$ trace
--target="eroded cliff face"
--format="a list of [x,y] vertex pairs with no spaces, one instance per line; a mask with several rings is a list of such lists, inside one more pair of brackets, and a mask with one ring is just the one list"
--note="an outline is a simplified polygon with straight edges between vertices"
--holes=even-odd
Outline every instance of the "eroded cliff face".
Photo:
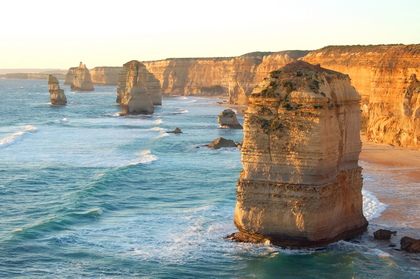
[[237,104],[244,105],[248,104],[248,99],[256,84],[260,82],[271,73],[270,72],[278,69],[288,64],[309,53],[309,51],[280,51],[282,52],[268,53],[257,52],[243,55],[236,58],[235,59],[229,78],[229,104]]
[[229,96],[230,103],[235,104],[247,104],[248,100],[248,96],[252,91],[256,83],[260,82],[268,73],[285,65],[308,53],[308,51],[284,51],[276,53],[266,52],[258,52],[250,53],[237,57],[215,58],[176,58],[157,61],[149,61],[143,62],[149,71],[155,75],[161,82],[162,92],[166,94],[189,95],[224,95]]
[[118,75],[121,70],[122,70],[122,67],[96,67],[90,70],[90,72],[93,84],[104,85],[118,85]]
[[[74,72],[72,81],[70,87],[71,91],[93,91],[94,89],[91,78],[90,73],[86,65],[81,62],[80,63],[79,67],[76,68]],[[69,72],[73,72],[72,67],[69,71]]]
[[228,91],[229,81],[229,73],[232,66],[232,62],[233,58],[174,58],[157,61],[147,61],[143,63],[151,73],[153,73],[157,79],[161,81],[162,92],[166,94],[185,95],[210,95],[206,92],[206,89],[210,90],[215,86],[219,86],[222,88],[222,92],[215,92],[215,94],[226,95]]
[[242,161],[244,169],[238,181],[237,202],[234,217],[235,224],[239,231],[234,237],[239,241],[262,242],[269,241],[276,245],[287,247],[308,247],[321,246],[342,239],[356,235],[366,230],[367,224],[362,211],[362,182],[361,169],[358,165],[358,157],[361,150],[360,130],[360,96],[351,85],[348,76],[300,61],[289,64],[273,73],[256,87],[250,96],[244,124],[244,139],[242,147]]
[[[416,83],[411,78],[413,74],[418,77],[420,73],[420,45],[378,45],[376,46],[336,46],[326,47],[312,52],[303,58],[305,61],[348,74],[352,81],[353,85],[362,97],[362,103],[363,119],[366,135],[369,141],[387,143],[405,147],[420,148],[420,132],[418,122],[418,117],[414,112],[420,108],[414,94],[408,102],[406,91]],[[407,113],[405,108],[409,101],[411,114]]]

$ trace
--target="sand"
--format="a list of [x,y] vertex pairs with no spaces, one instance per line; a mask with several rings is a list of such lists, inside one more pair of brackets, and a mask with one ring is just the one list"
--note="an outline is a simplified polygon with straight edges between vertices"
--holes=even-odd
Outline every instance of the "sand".
[[401,147],[397,147],[389,144],[377,143],[368,142],[365,136],[362,135],[362,151],[359,157],[360,160],[373,164],[393,166],[396,167],[400,167],[399,170],[401,174],[412,180],[420,182],[420,150],[416,149]]

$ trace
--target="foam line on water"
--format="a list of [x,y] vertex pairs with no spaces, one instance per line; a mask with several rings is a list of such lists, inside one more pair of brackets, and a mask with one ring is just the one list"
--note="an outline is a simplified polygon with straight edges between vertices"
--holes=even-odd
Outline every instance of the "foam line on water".
[[23,135],[29,132],[34,132],[38,129],[36,127],[29,125],[27,126],[26,126],[21,130],[10,135],[2,139],[0,139],[0,147],[5,147],[10,145],[14,143],[18,140],[22,138]]

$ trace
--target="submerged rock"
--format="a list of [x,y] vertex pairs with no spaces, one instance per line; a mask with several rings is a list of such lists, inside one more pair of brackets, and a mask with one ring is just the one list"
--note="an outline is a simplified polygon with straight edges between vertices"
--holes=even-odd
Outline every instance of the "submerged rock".
[[86,66],[86,65],[81,62],[80,61],[79,67],[75,70],[74,74],[70,88],[71,88],[71,91],[94,91],[94,87],[91,78],[90,73]]
[[221,127],[226,127],[232,129],[240,129],[244,128],[240,124],[237,119],[236,114],[232,109],[226,109],[218,115],[218,123],[219,123]]
[[66,105],[67,103],[67,99],[63,89],[60,89],[59,83],[58,79],[54,76],[53,75],[49,75],[48,79],[48,83],[50,96],[50,103],[54,105]]
[[206,146],[211,148],[213,149],[217,149],[229,147],[237,147],[237,144],[232,140],[226,139],[222,137],[219,137],[211,142],[210,144],[206,145]]
[[242,147],[242,163],[244,168],[238,181],[237,202],[234,217],[234,222],[239,231],[234,235],[235,239],[257,243],[268,242],[278,246],[295,248],[323,246],[333,242],[355,236],[365,231],[368,223],[363,214],[362,205],[362,169],[358,164],[358,158],[361,151],[360,128],[360,96],[351,85],[349,76],[300,61],[297,61],[275,71],[255,88],[251,95],[248,109],[245,114],[244,131],[244,139]]
[[398,233],[395,231],[386,230],[382,229],[379,229],[373,233],[375,239],[382,240],[388,240],[390,239],[392,235],[396,235]]

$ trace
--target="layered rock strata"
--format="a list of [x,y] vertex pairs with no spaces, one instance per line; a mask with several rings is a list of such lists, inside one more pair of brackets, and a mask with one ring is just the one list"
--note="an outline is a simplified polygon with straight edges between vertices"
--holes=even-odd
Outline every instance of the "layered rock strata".
[[102,85],[118,85],[118,75],[119,73],[122,69],[122,67],[96,67],[90,70],[90,72],[92,81],[93,84]]
[[238,129],[242,129],[243,128],[241,124],[239,123],[235,112],[231,109],[227,109],[223,111],[218,115],[218,122],[222,128]]
[[74,71],[72,82],[70,86],[71,91],[94,91],[94,87],[91,78],[90,73],[86,66],[86,65],[81,62],[78,68]]
[[124,64],[122,69],[119,74],[119,86],[117,89],[117,103],[121,104],[122,108],[122,114],[152,114],[154,111],[154,105],[161,105],[162,103],[160,87],[159,81],[146,69],[145,65],[136,60],[132,60]]
[[238,181],[237,202],[234,217],[235,224],[239,231],[233,237],[239,241],[259,242],[268,242],[285,247],[316,247],[357,235],[366,230],[368,224],[362,212],[362,183],[361,168],[358,164],[358,157],[361,150],[360,130],[360,96],[351,85],[349,76],[300,61],[289,64],[273,73],[255,88],[249,99],[249,106],[245,115],[244,132],[244,139],[242,147],[242,163],[244,168]]
[[58,79],[54,76],[49,74],[48,78],[48,82],[50,97],[50,103],[54,105],[66,105],[67,103],[67,99],[63,89],[60,89],[59,83]]
[[416,80],[420,73],[420,44],[415,45],[380,45],[358,46],[330,46],[312,52],[303,58],[305,61],[348,74],[353,84],[362,97],[362,106],[364,127],[368,141],[393,144],[394,145],[420,149],[420,129],[418,112],[420,108],[416,91],[413,87],[417,86]]
[[256,52],[250,53],[236,57],[208,58],[171,58],[164,60],[143,62],[149,71],[155,75],[161,82],[162,92],[166,94],[189,95],[228,95],[232,104],[247,104],[247,97],[252,91],[253,87],[272,71],[281,67],[307,54],[310,51],[283,51],[279,52]]

